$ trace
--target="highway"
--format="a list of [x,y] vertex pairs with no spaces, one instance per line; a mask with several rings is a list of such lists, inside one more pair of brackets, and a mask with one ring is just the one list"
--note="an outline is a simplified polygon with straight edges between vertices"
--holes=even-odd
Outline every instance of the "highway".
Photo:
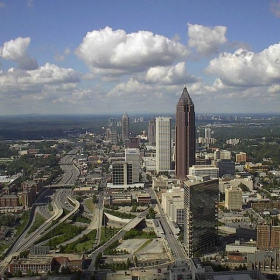
[[[65,189],[67,188],[60,189],[55,192],[49,188],[46,188],[34,203],[35,210],[30,219],[33,219],[33,221],[28,228],[25,229],[12,246],[9,251],[8,255],[0,264],[0,276],[3,276],[4,271],[6,266],[9,262],[11,257],[15,254],[23,251],[34,245],[35,241],[41,237],[43,233],[46,233],[53,229],[56,226],[63,222],[74,213],[77,211],[80,205],[78,201],[71,199],[71,189]],[[60,181],[59,184],[64,185],[70,184],[74,184],[77,179],[79,175],[79,169],[75,166],[73,162],[76,153],[78,149],[69,152],[66,156],[61,159],[61,167],[64,172]],[[38,228],[34,231],[29,234],[27,234],[35,219],[35,214],[38,212],[48,219]],[[51,222],[58,219],[62,216],[63,212],[63,208],[67,209],[70,212],[51,228],[49,228]],[[53,209],[53,213],[50,212],[47,205],[49,202],[51,196],[53,199],[52,203]],[[72,202],[75,206],[71,205],[68,200],[72,200]]]

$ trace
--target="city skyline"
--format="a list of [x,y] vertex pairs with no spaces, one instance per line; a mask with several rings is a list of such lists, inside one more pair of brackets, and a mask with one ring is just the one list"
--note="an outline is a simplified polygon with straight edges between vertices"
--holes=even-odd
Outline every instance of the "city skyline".
[[136,0],[132,2],[122,1],[83,1],[83,6],[77,1],[38,1],[34,0],[18,1],[0,0],[0,21],[1,25],[0,44],[0,115],[37,114],[108,114],[136,113],[173,114],[182,86],[186,84],[196,105],[196,113],[270,113],[279,111],[280,99],[280,50],[280,1],[226,1],[219,0],[214,3],[205,0],[187,1],[180,0],[175,3],[169,0],[146,2]]

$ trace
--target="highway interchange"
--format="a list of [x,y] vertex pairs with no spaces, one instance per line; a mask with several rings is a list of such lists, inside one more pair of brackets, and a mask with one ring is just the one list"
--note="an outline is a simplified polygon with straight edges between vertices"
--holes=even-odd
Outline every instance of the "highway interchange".
[[[78,210],[80,203],[71,197],[71,188],[64,188],[66,187],[57,189],[48,188],[43,191],[34,204],[35,209],[32,214],[31,218],[33,221],[19,237],[10,249],[8,257],[1,263],[2,273],[4,265],[9,262],[10,257],[31,247],[42,235],[47,233],[59,224],[65,221]],[[153,208],[157,207],[159,211],[158,216],[165,234],[165,238],[170,250],[174,263],[182,263],[186,262],[186,256],[183,248],[180,242],[175,237],[166,219],[155,192],[150,188],[147,189],[151,196]],[[126,232],[133,228],[145,218],[148,210],[146,210],[133,219],[114,236],[111,239],[101,246],[95,249],[89,256],[91,258],[91,262],[87,270],[84,275],[88,280],[90,276],[95,270],[95,260],[97,255],[102,252],[111,244],[117,240],[121,240]],[[79,175],[79,170],[73,163],[77,150],[73,150],[61,159],[60,165],[64,173],[59,182],[55,182],[51,187],[64,186],[73,186]],[[92,229],[97,229],[96,246],[99,244],[100,240],[103,212],[103,201],[104,195],[102,191],[99,194],[99,198],[97,206],[91,222],[88,228],[75,238],[76,240],[81,235],[89,233]],[[27,234],[35,219],[35,213],[39,213],[47,219],[41,226],[31,233]],[[103,177],[101,186],[105,187],[106,183],[105,177]],[[69,212],[66,216],[62,216],[63,212],[63,208]],[[50,227],[51,222],[58,220],[58,221],[54,226]],[[53,211],[49,211],[49,203],[52,204]],[[69,240],[69,242],[73,242],[73,240]]]

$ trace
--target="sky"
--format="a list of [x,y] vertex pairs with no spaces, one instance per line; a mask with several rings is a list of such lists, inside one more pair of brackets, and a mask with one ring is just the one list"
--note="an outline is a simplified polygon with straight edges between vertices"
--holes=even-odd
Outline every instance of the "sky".
[[37,114],[121,114],[175,114],[176,105],[185,85],[195,105],[195,113],[280,113],[280,0],[152,0],[70,0],[0,0],[0,115]]

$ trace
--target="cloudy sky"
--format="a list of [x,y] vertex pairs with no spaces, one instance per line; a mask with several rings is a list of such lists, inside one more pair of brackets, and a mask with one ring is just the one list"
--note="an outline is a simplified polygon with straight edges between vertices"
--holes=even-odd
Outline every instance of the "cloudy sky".
[[280,0],[187,0],[70,0],[0,0],[0,115],[40,113],[41,114],[82,114],[135,113],[174,113],[176,104],[185,84],[195,104],[196,113],[259,113],[280,112]]

